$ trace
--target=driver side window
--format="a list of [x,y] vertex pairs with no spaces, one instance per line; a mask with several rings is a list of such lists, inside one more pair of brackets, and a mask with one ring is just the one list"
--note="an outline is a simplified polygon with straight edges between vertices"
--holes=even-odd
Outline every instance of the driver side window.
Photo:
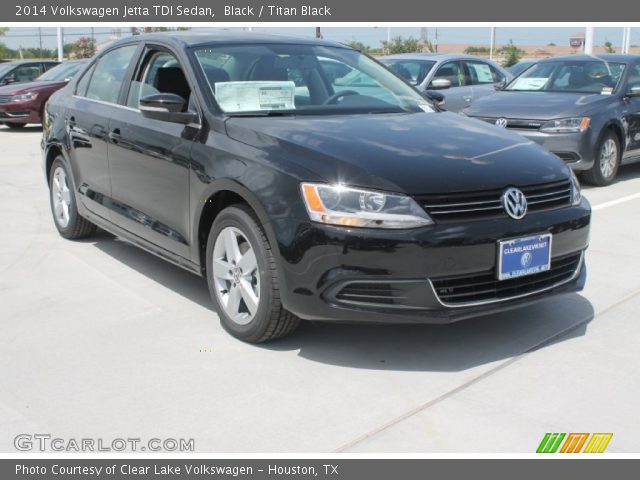
[[458,87],[465,86],[465,76],[464,71],[461,66],[460,62],[456,61],[452,61],[442,64],[438,69],[433,79],[433,80],[440,79],[445,79],[451,81],[451,87]]
[[178,95],[185,99],[185,105],[188,104],[191,94],[191,89],[180,64],[175,56],[171,53],[164,51],[157,51],[147,54],[145,61],[138,75],[131,84],[127,98],[127,106],[134,108],[138,108],[140,99],[146,96],[159,93],[170,93]]

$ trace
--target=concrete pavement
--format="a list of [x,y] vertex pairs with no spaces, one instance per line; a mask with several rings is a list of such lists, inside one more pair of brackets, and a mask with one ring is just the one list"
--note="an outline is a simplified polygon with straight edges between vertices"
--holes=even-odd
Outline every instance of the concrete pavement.
[[68,242],[59,237],[51,220],[46,186],[41,172],[38,127],[14,132],[0,126],[0,242],[0,452],[14,452],[13,438],[20,433],[45,433],[64,438],[171,437],[194,438],[197,452],[533,452],[545,432],[614,432],[609,452],[640,452],[640,418],[637,414],[640,369],[638,312],[640,308],[640,250],[636,247],[640,232],[640,165],[625,167],[617,184],[603,189],[584,189],[595,208],[590,251],[587,256],[589,278],[585,292],[549,300],[527,309],[446,326],[362,326],[306,324],[292,338],[262,346],[247,345],[230,337],[220,326],[203,280],[103,232],[87,242]]

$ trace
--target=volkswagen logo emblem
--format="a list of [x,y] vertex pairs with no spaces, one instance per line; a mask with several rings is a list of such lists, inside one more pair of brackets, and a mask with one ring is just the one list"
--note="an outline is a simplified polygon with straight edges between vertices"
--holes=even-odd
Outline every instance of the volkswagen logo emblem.
[[503,193],[502,200],[503,206],[507,214],[512,218],[517,220],[521,219],[526,215],[527,209],[527,201],[523,192],[516,188],[509,188]]
[[502,128],[506,128],[508,124],[508,122],[506,118],[500,118],[496,120],[495,125]]

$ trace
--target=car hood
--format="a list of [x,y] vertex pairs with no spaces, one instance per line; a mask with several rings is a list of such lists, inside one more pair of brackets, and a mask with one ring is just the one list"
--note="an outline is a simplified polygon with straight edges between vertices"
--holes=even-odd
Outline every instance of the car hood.
[[69,82],[63,81],[33,81],[31,82],[18,83],[0,87],[0,95],[17,95],[35,91],[50,90],[56,90],[65,86]]
[[500,91],[493,94],[479,99],[464,110],[465,115],[473,116],[497,118],[501,117],[508,118],[546,120],[583,115],[594,108],[598,108],[601,104],[610,101],[611,96],[598,94],[563,93],[551,92],[522,92]]
[[286,171],[286,162],[294,162],[317,175],[324,181],[412,194],[435,193],[503,188],[508,185],[527,185],[567,178],[568,172],[562,161],[542,148],[518,135],[483,122],[447,112],[436,113],[317,116],[229,118],[226,123],[229,137],[260,149],[269,160],[278,164]]

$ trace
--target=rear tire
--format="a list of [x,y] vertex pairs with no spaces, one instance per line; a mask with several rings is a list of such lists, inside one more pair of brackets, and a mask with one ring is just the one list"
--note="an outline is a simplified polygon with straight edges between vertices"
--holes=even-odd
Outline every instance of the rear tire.
[[78,214],[75,195],[75,189],[72,178],[67,169],[62,157],[57,157],[51,166],[49,182],[50,194],[50,204],[55,226],[62,237],[69,239],[78,239],[85,238],[93,234],[96,230],[96,226]]
[[605,186],[611,184],[616,177],[621,161],[621,151],[619,139],[613,131],[609,130],[603,134],[601,139],[596,148],[594,164],[592,168],[584,173],[584,178],[587,183],[596,186]]
[[285,310],[280,300],[279,282],[274,257],[269,242],[263,229],[252,210],[246,205],[238,204],[226,208],[220,212],[213,223],[208,238],[206,256],[206,272],[210,293],[224,328],[234,337],[248,342],[257,343],[269,341],[289,335],[298,327],[299,318]]
[[5,122],[5,124],[8,128],[13,129],[21,129],[25,127],[27,125],[22,123],[17,123]]

